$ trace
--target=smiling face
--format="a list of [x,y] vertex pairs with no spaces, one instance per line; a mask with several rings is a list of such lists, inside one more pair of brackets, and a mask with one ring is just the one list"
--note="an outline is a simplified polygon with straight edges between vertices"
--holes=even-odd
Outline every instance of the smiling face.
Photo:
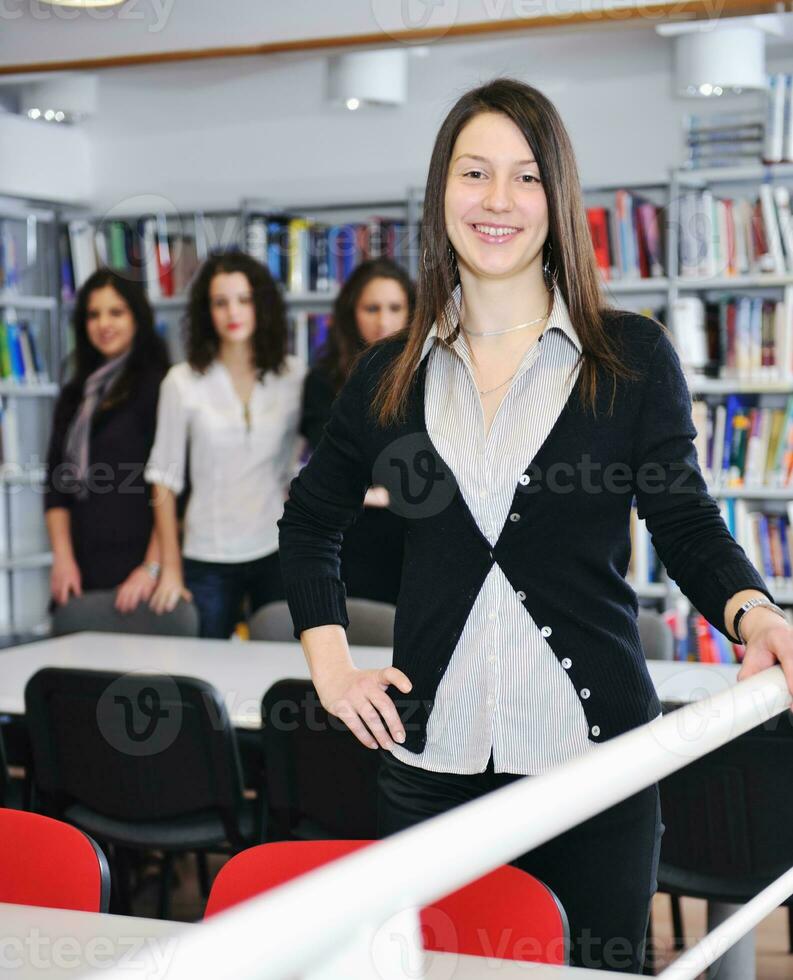
[[358,331],[362,339],[367,345],[398,332],[406,325],[408,314],[408,300],[402,285],[395,279],[384,277],[377,277],[370,280],[361,292],[355,307],[355,318]]
[[506,279],[523,275],[532,268],[541,276],[542,248],[548,234],[548,214],[546,197],[535,156],[519,128],[507,117],[499,113],[486,112],[475,116],[462,128],[455,142],[448,171],[445,196],[445,218],[447,235],[456,253],[462,275],[465,270],[479,278]]
[[86,329],[89,341],[104,358],[109,359],[122,355],[131,348],[136,330],[136,323],[130,307],[116,289],[108,285],[91,291],[86,304]]
[[252,340],[256,327],[256,316],[252,290],[249,280],[242,271],[217,273],[212,279],[209,288],[209,304],[213,325],[221,343],[247,343]]

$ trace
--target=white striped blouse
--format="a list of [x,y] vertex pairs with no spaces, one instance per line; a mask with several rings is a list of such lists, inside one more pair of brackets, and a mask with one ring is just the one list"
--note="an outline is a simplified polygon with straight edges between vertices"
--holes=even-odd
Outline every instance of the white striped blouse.
[[[391,751],[400,761],[432,771],[468,774],[485,771],[492,751],[495,772],[534,775],[596,747],[588,738],[588,723],[576,690],[537,625],[496,563],[491,569],[475,601],[438,690],[428,724],[426,747],[415,754],[398,745]],[[494,545],[507,518],[519,479],[545,440],[568,399],[578,374],[581,344],[557,286],[551,316],[543,337],[526,352],[485,438],[483,415],[465,337],[460,333],[450,345],[441,343],[437,323],[429,334],[421,357],[428,356],[425,398],[426,427],[433,444],[455,476],[465,501],[484,536]],[[452,299],[459,311],[462,290],[459,284]]]

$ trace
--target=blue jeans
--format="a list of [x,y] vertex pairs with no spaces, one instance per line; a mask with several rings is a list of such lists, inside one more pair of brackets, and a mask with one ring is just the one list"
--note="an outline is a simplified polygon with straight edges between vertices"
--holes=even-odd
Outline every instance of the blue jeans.
[[252,614],[263,605],[284,598],[278,551],[261,558],[239,563],[208,562],[187,558],[183,560],[185,585],[192,595],[200,617],[200,636],[206,638],[228,638],[244,614],[243,601],[248,599],[248,615]]

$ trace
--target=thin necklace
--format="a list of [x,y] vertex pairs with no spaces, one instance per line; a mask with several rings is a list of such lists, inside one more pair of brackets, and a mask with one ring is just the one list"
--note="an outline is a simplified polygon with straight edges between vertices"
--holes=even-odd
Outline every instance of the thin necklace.
[[517,369],[510,378],[496,386],[490,389],[484,390],[478,389],[480,395],[486,395],[492,392],[497,390],[505,385],[512,380],[517,372]]
[[463,331],[470,336],[491,336],[500,335],[526,328],[541,322],[550,316],[550,311],[533,320],[509,328],[492,331],[472,331],[462,326]]

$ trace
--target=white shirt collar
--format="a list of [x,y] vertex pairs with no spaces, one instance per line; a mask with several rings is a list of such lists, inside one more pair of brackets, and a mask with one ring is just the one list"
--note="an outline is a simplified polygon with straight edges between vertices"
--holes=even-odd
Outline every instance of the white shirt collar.
[[[426,338],[423,346],[420,360],[424,359],[438,339],[449,336],[454,330],[454,326],[458,321],[462,295],[462,286],[458,283],[445,309],[445,322],[440,329],[436,320]],[[567,307],[561,292],[557,284],[554,291],[554,302],[546,330],[559,329],[567,336],[581,354],[582,344],[569,315]]]

